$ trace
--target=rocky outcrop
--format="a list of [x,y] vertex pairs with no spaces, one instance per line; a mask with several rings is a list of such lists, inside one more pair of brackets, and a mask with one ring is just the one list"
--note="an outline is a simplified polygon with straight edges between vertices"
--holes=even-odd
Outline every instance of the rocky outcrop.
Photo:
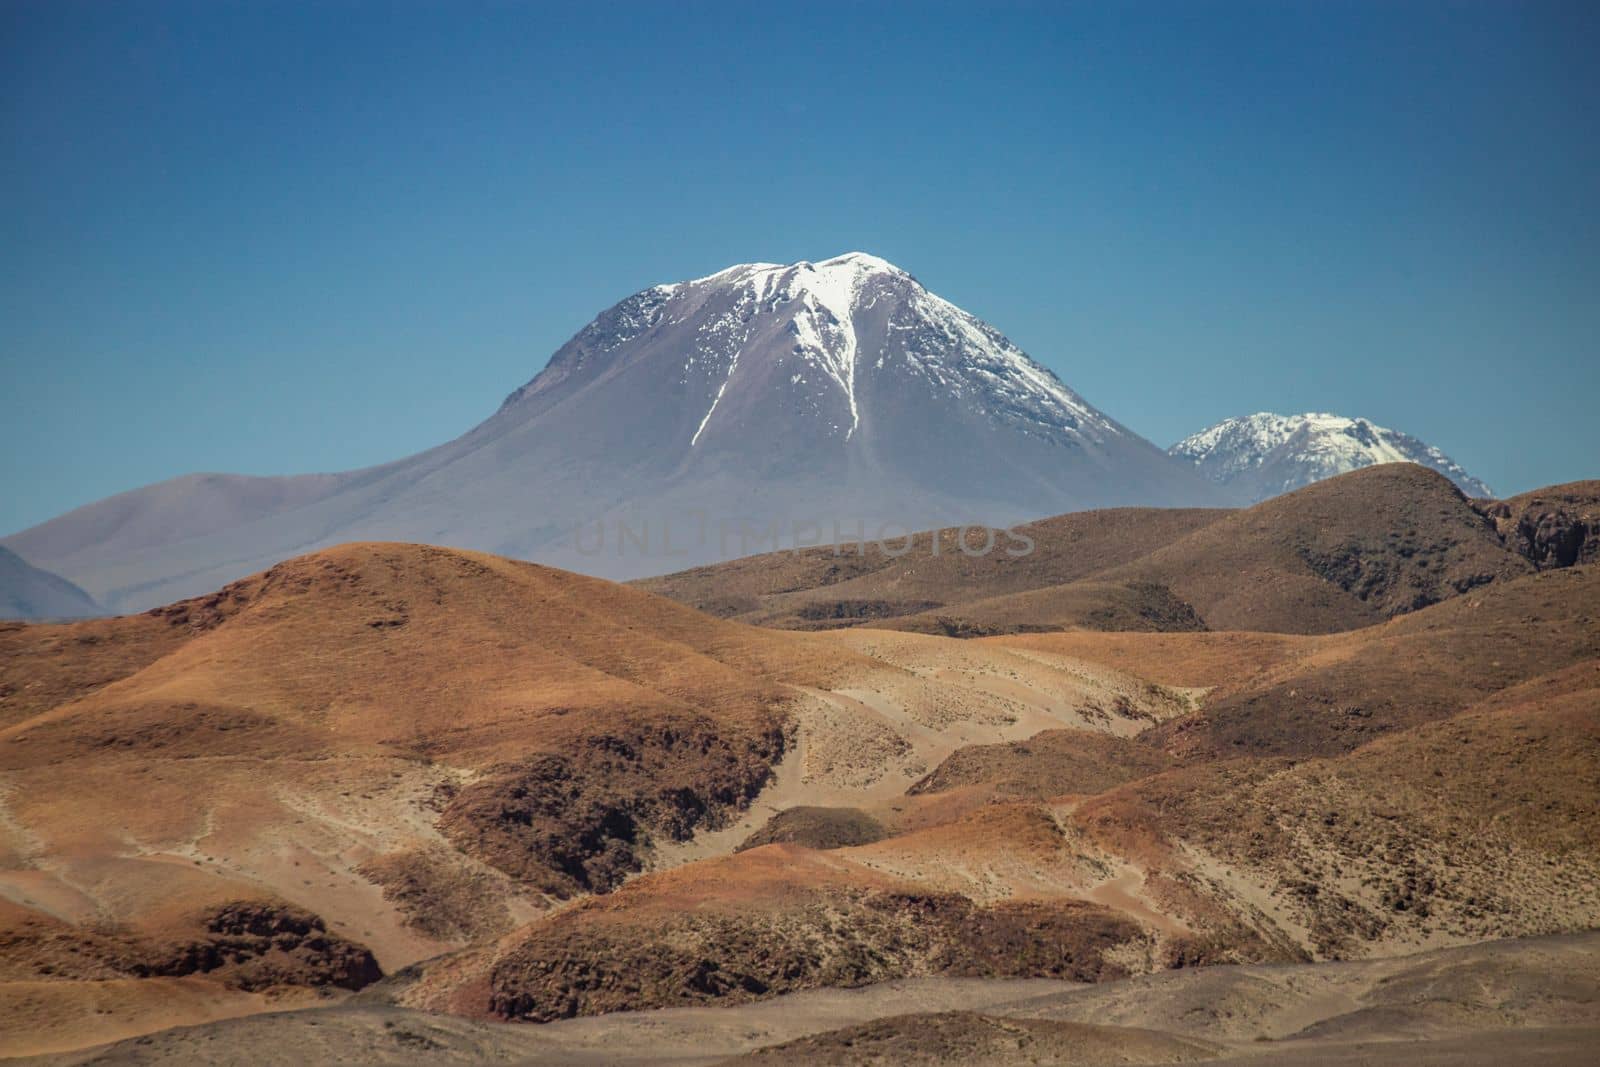
[[705,718],[685,716],[671,721],[639,724],[614,733],[583,738],[567,752],[537,754],[518,764],[506,766],[464,789],[447,804],[439,828],[458,847],[519,880],[562,899],[584,892],[606,892],[640,869],[653,834],[672,840],[686,840],[697,828],[719,825],[727,814],[745,807],[758,793],[784,749],[784,734],[776,716],[752,731],[722,730]]
[[539,1022],[614,1011],[706,1003],[740,1003],[809,988],[851,987],[912,976],[1043,977],[1085,982],[1121,977],[1128,973],[1115,960],[1120,948],[1147,937],[1137,924],[1110,909],[1079,901],[1008,902],[986,909],[957,894],[870,890],[799,891],[797,899],[770,911],[687,909],[649,926],[634,925],[593,909],[578,909],[536,926],[497,962],[490,977],[492,1015]]
[[760,829],[751,834],[735,851],[742,851],[774,843],[790,843],[823,850],[869,844],[888,836],[888,831],[879,821],[857,808],[845,807],[799,806],[778,812]]
[[240,900],[211,907],[194,918],[190,933],[176,932],[163,936],[129,930],[96,930],[74,926],[34,912],[13,916],[0,931],[0,978],[13,981],[72,980],[161,977],[207,977],[229,988],[256,991],[283,986],[361,989],[384,976],[374,956],[366,947],[328,931],[322,918],[307,910],[274,901]]
[[1555,486],[1502,501],[1485,502],[1483,510],[1507,546],[1531,561],[1541,570],[1566,567],[1600,561],[1600,480]]
[[376,960],[368,949],[328,931],[322,918],[299,907],[260,901],[237,901],[213,908],[203,916],[204,936],[191,940],[152,945],[130,971],[137,976],[217,975],[227,986],[251,991],[280,986],[329,986],[351,990],[360,989],[383,977]]

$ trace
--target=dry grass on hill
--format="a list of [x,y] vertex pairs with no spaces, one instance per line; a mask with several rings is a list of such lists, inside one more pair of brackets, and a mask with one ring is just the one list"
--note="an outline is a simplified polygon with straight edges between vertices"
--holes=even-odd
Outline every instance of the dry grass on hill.
[[[1484,585],[1533,572],[1537,560],[1580,562],[1596,541],[1592,483],[1576,483],[1493,506],[1469,501],[1443,476],[1413,464],[1371,466],[1238,511],[1123,509],[1060,516],[1022,528],[1035,543],[1027,556],[1011,557],[1003,534],[993,551],[975,558],[960,553],[955,531],[917,536],[909,553],[894,559],[872,546],[864,556],[827,549],[759,556],[641,581],[639,586],[722,616],[779,628],[810,629],[870,625],[965,637],[1070,629],[1183,631],[1198,629],[1328,633],[1368,626]],[[969,530],[968,543],[979,548],[986,538]]]

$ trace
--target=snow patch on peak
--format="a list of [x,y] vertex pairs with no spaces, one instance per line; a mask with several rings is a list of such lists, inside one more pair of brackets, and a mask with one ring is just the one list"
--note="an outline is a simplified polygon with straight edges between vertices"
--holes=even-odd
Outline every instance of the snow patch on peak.
[[1005,401],[1028,408],[1043,407],[1067,418],[1074,428],[1093,425],[1106,432],[1113,429],[1109,421],[1059,381],[1053,373],[1033,360],[1002,335],[974,316],[936,294],[921,289],[914,302],[918,314],[953,342],[959,357],[968,371],[991,383]]
[[699,286],[711,284],[727,286],[738,286],[759,281],[763,276],[786,275],[792,272],[832,279],[841,276],[848,278],[862,275],[887,274],[910,279],[909,273],[881,258],[865,252],[853,251],[821,261],[804,260],[789,264],[758,262],[736,264],[709,275],[684,282],[656,287],[674,292],[686,286]]
[[747,280],[754,275],[768,271],[784,269],[782,265],[770,263],[745,263],[730,266],[712,274],[685,282],[656,287],[674,290],[687,286],[699,286],[711,283],[726,284],[737,284]]
[[[861,425],[856,393],[856,362],[861,347],[855,315],[863,288],[872,277],[888,272],[904,275],[883,260],[861,253],[850,253],[818,264],[804,262],[788,265],[757,263],[736,265],[703,279],[682,284],[683,289],[701,286],[734,291],[737,309],[718,321],[728,327],[752,304],[792,307],[789,326],[796,339],[795,350],[839,388],[849,408],[850,422],[843,435],[848,441]],[[698,443],[738,364],[742,348],[733,352],[724,378],[691,439],[690,447]],[[747,341],[751,333],[746,326],[742,333]]]
[[872,258],[858,255],[835,258],[819,265],[801,264],[785,277],[784,294],[802,304],[792,321],[801,347],[818,362],[819,366],[841,389],[849,407],[851,422],[844,439],[849,440],[859,426],[860,418],[855,389],[856,364],[860,345],[855,313],[865,283],[876,271]]
[[908,272],[881,258],[865,252],[852,251],[822,262],[818,266],[825,269],[840,266],[847,266],[871,272],[892,274],[909,277]]

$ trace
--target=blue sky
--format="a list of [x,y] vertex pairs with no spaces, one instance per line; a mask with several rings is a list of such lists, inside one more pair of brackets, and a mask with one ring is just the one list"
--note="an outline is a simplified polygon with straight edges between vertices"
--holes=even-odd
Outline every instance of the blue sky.
[[0,533],[114,492],[194,470],[282,473],[352,468],[398,457],[468,430],[601,308],[648,284],[705,274],[735,261],[819,259],[856,248],[882,255],[1001,329],[1104,411],[1162,445],[1232,413],[1320,409],[1365,416],[1429,439],[1503,492],[1600,474],[1600,63],[1600,18],[1593,4],[1480,3],[1024,4],[676,5],[17,3],[0,3]]

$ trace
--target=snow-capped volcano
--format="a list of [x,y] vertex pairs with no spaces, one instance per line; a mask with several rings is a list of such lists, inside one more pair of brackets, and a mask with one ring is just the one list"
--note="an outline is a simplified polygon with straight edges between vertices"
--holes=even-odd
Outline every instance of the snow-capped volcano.
[[1271,413],[1261,413],[1228,419],[1176,443],[1168,452],[1193,463],[1200,472],[1217,483],[1244,490],[1254,502],[1333,476],[1380,463],[1409,462],[1426,466],[1447,476],[1469,496],[1491,497],[1492,491],[1437,448],[1407,434],[1376,425],[1365,419],[1318,413],[1284,416]]
[[[779,354],[779,362],[798,362],[803,368],[791,378],[791,385],[805,385],[808,374],[823,389],[836,386],[849,408],[850,426],[843,431],[847,441],[861,425],[855,390],[863,322],[882,300],[888,312],[881,323],[888,336],[872,352],[872,371],[882,370],[898,346],[907,370],[959,395],[967,388],[993,413],[1028,419],[1041,429],[1079,428],[1081,419],[1111,430],[1111,424],[991,327],[920,286],[910,275],[882,259],[862,253],[851,253],[817,264],[742,266],[714,277],[720,284],[738,287],[737,307],[724,315],[744,320],[750,303],[770,313],[789,305],[786,330],[796,338],[790,358]],[[720,397],[738,366],[736,350],[716,396]],[[910,345],[890,345],[894,331],[908,332]],[[702,433],[715,410],[716,397],[696,433]],[[723,328],[727,319],[709,327],[713,333]],[[680,286],[666,287],[675,296]]]
[[739,395],[760,391],[815,419],[805,434],[851,441],[861,427],[868,379],[903,374],[978,405],[984,413],[1042,433],[1071,432],[1099,439],[1123,432],[989,325],[925,289],[908,273],[878,257],[856,252],[816,263],[736,265],[704,278],[646,289],[600,317],[556,356],[548,370],[511,397],[508,405],[562,384],[600,358],[645,338],[682,354],[679,380],[687,410],[703,407],[687,443],[691,448],[741,424],[719,408],[740,409]]
[[[698,279],[644,289],[600,314],[482,424],[454,441],[379,468],[333,475],[266,479],[196,476],[124,494],[14,536],[7,543],[119,609],[140,608],[211,588],[289,555],[350,539],[404,540],[483,549],[619,579],[669,571],[811,539],[851,538],[967,521],[998,525],[1072,510],[1119,505],[1188,505],[1232,502],[1230,494],[1101,413],[987,324],[929,291],[907,272],[870,254],[852,253],[817,262],[740,264]],[[773,536],[752,542],[741,530]]]

